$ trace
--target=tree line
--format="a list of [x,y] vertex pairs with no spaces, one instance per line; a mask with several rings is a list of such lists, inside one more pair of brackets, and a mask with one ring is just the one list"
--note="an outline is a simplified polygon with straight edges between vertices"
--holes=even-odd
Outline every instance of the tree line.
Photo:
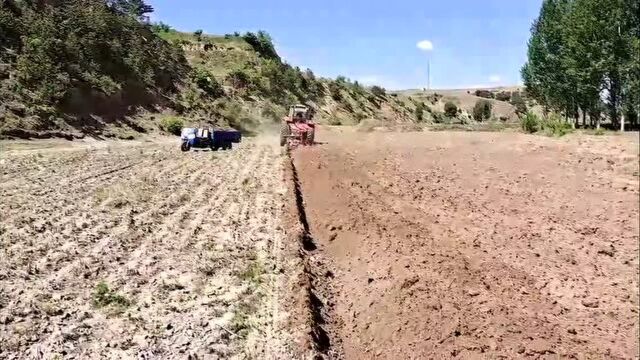
[[549,111],[560,113],[578,125],[581,120],[583,125],[599,127],[601,119],[607,119],[615,126],[624,127],[624,122],[637,125],[640,112],[640,2],[636,0],[544,0],[538,18],[533,22],[528,48],[528,59],[521,72],[528,96],[535,99]]

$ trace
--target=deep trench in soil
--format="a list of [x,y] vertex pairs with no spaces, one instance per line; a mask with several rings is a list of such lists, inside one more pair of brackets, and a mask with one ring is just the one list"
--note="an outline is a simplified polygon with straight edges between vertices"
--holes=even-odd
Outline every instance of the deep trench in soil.
[[309,224],[305,207],[304,198],[293,158],[289,153],[289,158],[291,165],[298,216],[299,221],[303,228],[303,232],[300,237],[301,254],[305,263],[305,272],[309,279],[311,286],[309,290],[309,303],[312,316],[312,324],[311,334],[314,345],[319,354],[319,358],[329,357],[330,358],[341,358],[338,343],[341,343],[330,334],[336,333],[328,330],[331,325],[331,307],[326,305],[330,304],[331,293],[329,281],[333,276],[333,272],[327,268],[327,262],[323,260],[323,255],[318,248],[310,230]]

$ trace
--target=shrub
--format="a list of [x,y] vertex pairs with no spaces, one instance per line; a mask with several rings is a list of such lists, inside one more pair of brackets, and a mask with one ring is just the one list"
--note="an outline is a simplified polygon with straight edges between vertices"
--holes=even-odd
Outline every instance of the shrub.
[[224,96],[224,90],[221,84],[216,81],[212,74],[208,71],[204,69],[196,69],[193,76],[195,81],[196,85],[208,95],[217,98]]
[[424,102],[421,101],[416,104],[415,113],[417,121],[419,122],[423,121],[424,116],[424,112],[425,106]]
[[167,33],[171,31],[172,30],[171,26],[162,22],[159,22],[152,24],[152,30],[156,32],[162,32]]
[[503,101],[507,102],[511,100],[512,96],[511,92],[505,91],[501,91],[495,95],[496,100]]
[[183,129],[184,124],[182,120],[176,117],[170,116],[163,118],[160,124],[160,126],[161,130],[174,135],[180,135],[181,131],[182,127]]
[[478,100],[475,105],[473,109],[473,118],[477,121],[482,122],[482,121],[490,119],[492,114],[492,103],[487,100]]
[[485,90],[480,89],[475,91],[475,96],[481,97],[484,98],[493,99],[494,97],[493,91]]
[[227,75],[227,81],[231,83],[234,88],[241,89],[248,87],[250,83],[250,78],[248,74],[244,71],[240,69],[236,69],[238,70],[234,70]]
[[528,133],[534,133],[540,130],[540,119],[535,114],[531,112],[527,112],[521,121],[521,126],[524,131]]
[[371,91],[375,96],[382,97],[386,96],[386,90],[379,86],[375,85],[371,87]]
[[93,294],[93,302],[94,306],[99,307],[104,307],[112,304],[118,306],[125,307],[129,306],[131,302],[123,296],[116,293],[115,291],[111,290],[105,282],[101,282],[96,285],[95,290]]
[[434,123],[440,124],[441,123],[445,123],[447,120],[445,114],[441,112],[432,112],[433,119]]
[[551,114],[546,120],[542,122],[542,127],[548,135],[553,136],[563,136],[573,131],[571,124],[561,118],[555,114]]
[[197,41],[200,42],[202,39],[203,30],[199,30],[201,29],[194,31],[194,36],[195,36]]
[[519,92],[514,92],[511,98],[511,103],[516,109],[516,113],[518,116],[522,116],[522,115],[527,113],[527,107],[526,103],[523,98],[520,94]]
[[447,103],[446,101],[444,108],[445,114],[449,117],[456,117],[457,115],[458,109],[456,105],[452,102],[448,101]]

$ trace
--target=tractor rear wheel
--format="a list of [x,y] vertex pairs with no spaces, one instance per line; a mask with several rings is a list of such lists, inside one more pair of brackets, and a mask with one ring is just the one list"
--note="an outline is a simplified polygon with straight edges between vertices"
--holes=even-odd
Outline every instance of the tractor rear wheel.
[[284,146],[287,142],[288,137],[289,137],[291,132],[289,127],[288,123],[284,122],[281,124],[280,135],[280,146]]
[[308,145],[312,145],[315,144],[315,140],[314,142],[315,136],[315,130],[316,129],[312,128],[308,130],[307,137],[307,143]]

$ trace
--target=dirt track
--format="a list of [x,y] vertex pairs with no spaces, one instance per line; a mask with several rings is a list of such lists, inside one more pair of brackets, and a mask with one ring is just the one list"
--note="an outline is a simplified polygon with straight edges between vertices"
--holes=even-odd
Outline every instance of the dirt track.
[[152,358],[232,358],[284,356],[286,334],[276,331],[282,283],[279,264],[284,230],[280,223],[285,187],[282,180],[282,157],[275,139],[249,139],[232,151],[181,153],[175,140],[165,144],[126,144],[112,147],[101,144],[99,148],[7,152],[1,158],[0,212],[2,216],[0,270],[0,358]]
[[332,343],[331,353],[350,359],[390,358],[513,358],[517,357],[634,358],[638,353],[638,143],[635,137],[599,137],[573,136],[557,139],[519,134],[495,133],[348,134],[325,136],[325,145],[295,151],[295,164],[301,184],[307,218],[316,248],[307,255],[322,270],[316,270],[317,279],[327,284],[318,290],[326,312],[324,322]]

